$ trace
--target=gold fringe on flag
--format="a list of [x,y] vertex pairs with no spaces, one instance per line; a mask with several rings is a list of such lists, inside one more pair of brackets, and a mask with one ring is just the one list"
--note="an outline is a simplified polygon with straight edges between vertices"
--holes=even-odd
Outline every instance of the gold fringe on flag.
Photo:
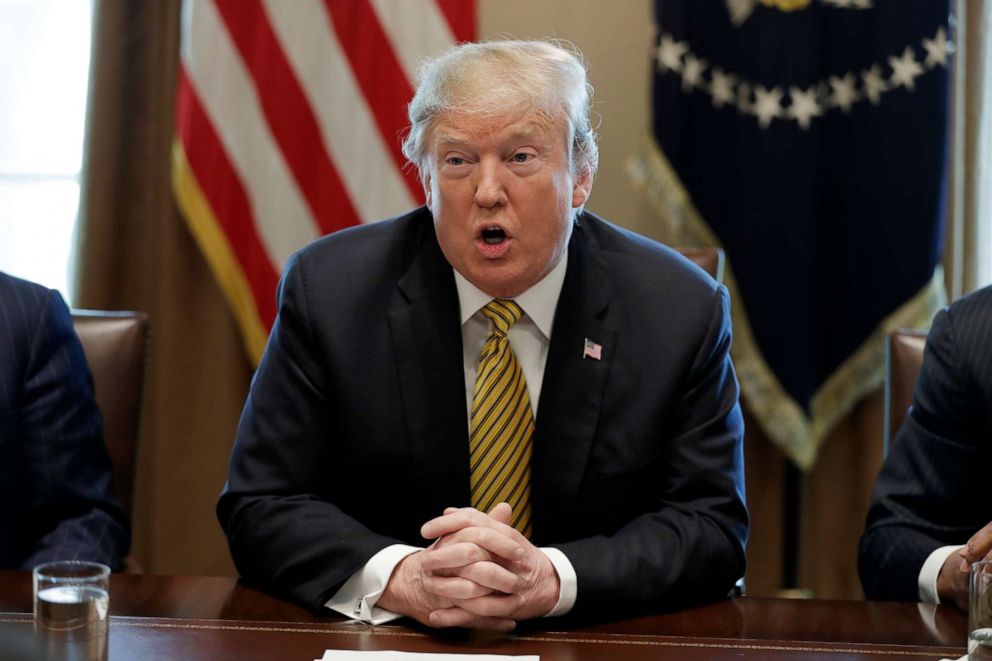
[[259,316],[250,287],[210,204],[199,185],[186,157],[185,152],[179,140],[173,140],[171,178],[177,203],[189,229],[217,279],[239,326],[245,348],[253,367],[257,367],[266,343],[268,334]]

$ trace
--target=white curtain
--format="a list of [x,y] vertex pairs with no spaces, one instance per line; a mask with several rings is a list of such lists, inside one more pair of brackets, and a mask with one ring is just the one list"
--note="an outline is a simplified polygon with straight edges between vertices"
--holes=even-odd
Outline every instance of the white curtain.
[[949,208],[947,241],[945,260],[949,294],[953,300],[979,287],[992,283],[992,7],[984,0],[956,0],[956,45],[952,124],[951,172],[948,200]]

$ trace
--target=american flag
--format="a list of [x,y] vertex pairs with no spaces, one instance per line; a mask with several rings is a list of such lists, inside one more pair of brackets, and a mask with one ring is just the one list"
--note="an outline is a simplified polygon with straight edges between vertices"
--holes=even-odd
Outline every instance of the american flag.
[[475,5],[469,0],[185,0],[183,13],[172,174],[176,199],[190,229],[216,275],[238,321],[249,356],[257,364],[276,313],[275,292],[282,267],[292,253],[319,236],[352,225],[387,218],[423,203],[423,194],[414,169],[405,166],[400,145],[419,58],[475,37]]
[[586,338],[584,342],[583,359],[588,358],[595,360],[601,360],[602,354],[602,346]]

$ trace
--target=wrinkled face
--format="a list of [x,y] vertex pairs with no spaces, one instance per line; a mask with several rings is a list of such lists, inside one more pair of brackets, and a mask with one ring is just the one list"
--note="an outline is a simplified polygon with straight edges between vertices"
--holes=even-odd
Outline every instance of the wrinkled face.
[[496,118],[451,114],[442,117],[434,128],[425,184],[427,203],[432,211],[440,247],[449,263],[471,283],[493,297],[515,297],[537,283],[555,267],[564,254],[571,233],[572,209],[585,203],[593,179],[588,172],[572,174],[562,119],[553,121],[539,110]]

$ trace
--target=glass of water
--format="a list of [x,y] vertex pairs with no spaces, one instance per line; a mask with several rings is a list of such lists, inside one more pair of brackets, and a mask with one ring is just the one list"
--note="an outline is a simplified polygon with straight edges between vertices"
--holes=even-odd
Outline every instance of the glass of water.
[[81,561],[58,561],[38,565],[33,571],[35,631],[48,657],[76,661],[106,661],[108,654],[109,567],[101,563]]
[[992,561],[984,560],[972,564],[969,585],[969,621],[968,656],[969,660],[992,660]]

